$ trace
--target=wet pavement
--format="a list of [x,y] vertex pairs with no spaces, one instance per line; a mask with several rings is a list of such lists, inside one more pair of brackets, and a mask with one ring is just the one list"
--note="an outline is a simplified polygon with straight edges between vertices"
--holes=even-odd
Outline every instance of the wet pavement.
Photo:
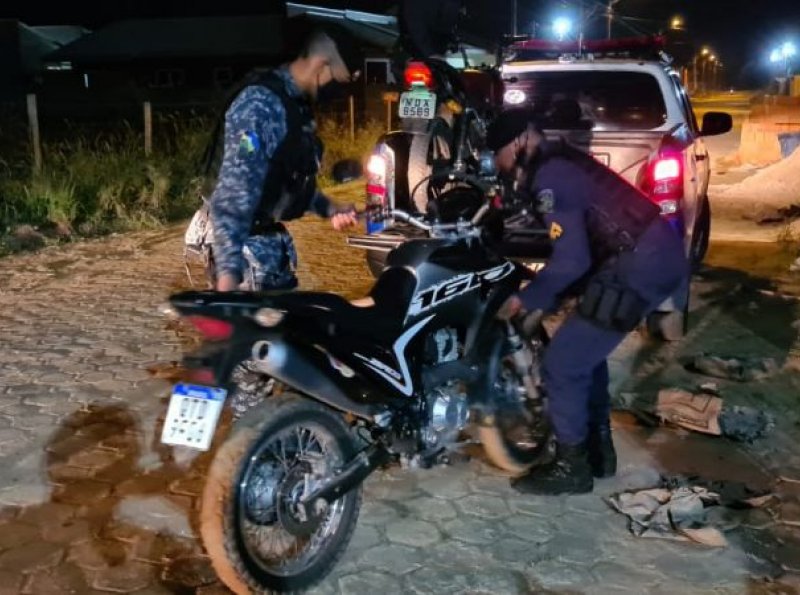
[[[0,593],[224,593],[197,538],[197,506],[208,454],[189,460],[158,444],[159,421],[164,412],[170,382],[147,371],[179,358],[183,341],[157,316],[156,307],[173,290],[184,285],[181,256],[181,227],[121,236],[0,260],[0,342]],[[315,591],[319,593],[610,593],[614,592],[715,593],[796,592],[800,567],[800,416],[798,375],[787,368],[767,380],[748,384],[718,381],[720,390],[730,403],[763,407],[777,416],[778,426],[769,438],[748,446],[677,430],[643,426],[626,413],[615,415],[615,437],[622,465],[617,479],[599,481],[594,494],[560,498],[527,498],[512,491],[505,476],[479,459],[429,471],[407,472],[396,469],[374,475],[366,484],[364,508],[353,542],[333,574]],[[712,265],[697,281],[690,335],[682,344],[657,345],[634,333],[613,358],[614,393],[645,403],[663,385],[694,385],[703,379],[682,369],[682,359],[700,350],[737,350],[783,362],[798,333],[790,324],[798,318],[795,302],[758,291],[767,272],[754,265],[750,274],[730,266],[737,259],[725,250],[710,253]],[[743,513],[729,526],[729,548],[713,549],[667,541],[634,539],[623,517],[610,510],[601,497],[629,488],[651,486],[661,474],[698,474],[706,478],[745,481],[755,487],[773,488],[782,498],[771,508]],[[301,282],[308,289],[332,289],[354,298],[370,285],[361,252],[346,249],[342,235],[328,233],[325,223],[309,220],[293,225],[302,261]]]

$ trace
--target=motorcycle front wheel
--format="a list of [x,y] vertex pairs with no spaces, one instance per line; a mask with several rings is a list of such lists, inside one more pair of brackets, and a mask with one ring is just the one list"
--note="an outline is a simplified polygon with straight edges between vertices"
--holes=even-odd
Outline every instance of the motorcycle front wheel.
[[361,488],[353,489],[323,510],[306,511],[296,505],[303,496],[355,455],[356,450],[353,436],[341,416],[317,403],[297,395],[286,393],[268,400],[249,410],[234,427],[231,434],[217,452],[208,472],[201,503],[200,530],[205,548],[220,579],[236,594],[304,591],[321,580],[330,572],[346,549],[355,528],[361,503]]
[[[520,475],[546,460],[553,446],[551,431],[544,412],[542,401],[533,401],[510,356],[500,358],[490,385],[494,400],[495,412],[481,421],[478,427],[480,440],[489,461],[497,467],[515,475]],[[542,329],[537,343],[530,342],[529,346],[532,350],[533,367],[538,368],[541,349],[547,341],[547,336]],[[539,347],[533,350],[535,343]]]

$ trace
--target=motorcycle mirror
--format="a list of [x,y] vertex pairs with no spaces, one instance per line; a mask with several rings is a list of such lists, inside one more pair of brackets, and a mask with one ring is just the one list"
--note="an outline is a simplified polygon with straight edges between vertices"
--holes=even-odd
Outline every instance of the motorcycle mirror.
[[346,159],[338,162],[332,167],[332,177],[335,182],[339,184],[350,182],[361,178],[363,174],[362,164],[358,160],[350,159]]

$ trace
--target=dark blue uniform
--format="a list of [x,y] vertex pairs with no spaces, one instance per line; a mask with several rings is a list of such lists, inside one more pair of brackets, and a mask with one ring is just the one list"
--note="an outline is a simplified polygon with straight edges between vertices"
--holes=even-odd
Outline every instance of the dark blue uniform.
[[[598,163],[597,177],[584,162],[580,166],[568,156],[554,156],[536,161],[529,186],[536,195],[553,243],[553,253],[544,270],[523,290],[520,297],[528,310],[553,311],[564,292],[581,279],[607,279],[633,290],[644,303],[642,315],[655,309],[685,281],[689,271],[682,239],[660,216],[649,222],[632,250],[620,251],[610,257],[600,254],[592,227],[592,206],[601,198],[607,198],[613,185],[627,193],[638,192]],[[560,444],[577,445],[586,442],[590,427],[608,423],[610,409],[607,358],[626,336],[627,331],[607,327],[577,313],[571,316],[557,332],[547,350],[543,362],[543,378],[548,395],[548,404],[553,427]]]

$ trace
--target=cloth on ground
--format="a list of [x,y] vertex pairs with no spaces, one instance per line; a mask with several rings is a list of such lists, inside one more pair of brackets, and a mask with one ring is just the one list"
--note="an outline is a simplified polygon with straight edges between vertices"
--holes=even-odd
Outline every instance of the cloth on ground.
[[715,355],[707,353],[702,353],[693,357],[691,361],[686,365],[687,370],[713,377],[744,382],[763,379],[773,374],[779,370],[777,362],[771,358],[741,358]]
[[746,485],[733,482],[709,482],[694,478],[662,478],[660,485],[650,489],[622,493],[609,497],[608,502],[612,508],[627,516],[631,533],[638,537],[657,538],[692,542],[713,547],[725,547],[728,543],[723,532],[739,525],[735,518],[714,509],[714,507],[727,507],[731,509],[759,508],[767,505],[772,499],[771,495],[750,490]]
[[737,441],[750,442],[765,435],[774,425],[774,421],[767,413],[750,407],[725,405],[723,399],[711,392],[694,393],[679,389],[672,388],[659,391],[655,412],[657,416],[662,422],[671,423],[690,430],[729,438]]

